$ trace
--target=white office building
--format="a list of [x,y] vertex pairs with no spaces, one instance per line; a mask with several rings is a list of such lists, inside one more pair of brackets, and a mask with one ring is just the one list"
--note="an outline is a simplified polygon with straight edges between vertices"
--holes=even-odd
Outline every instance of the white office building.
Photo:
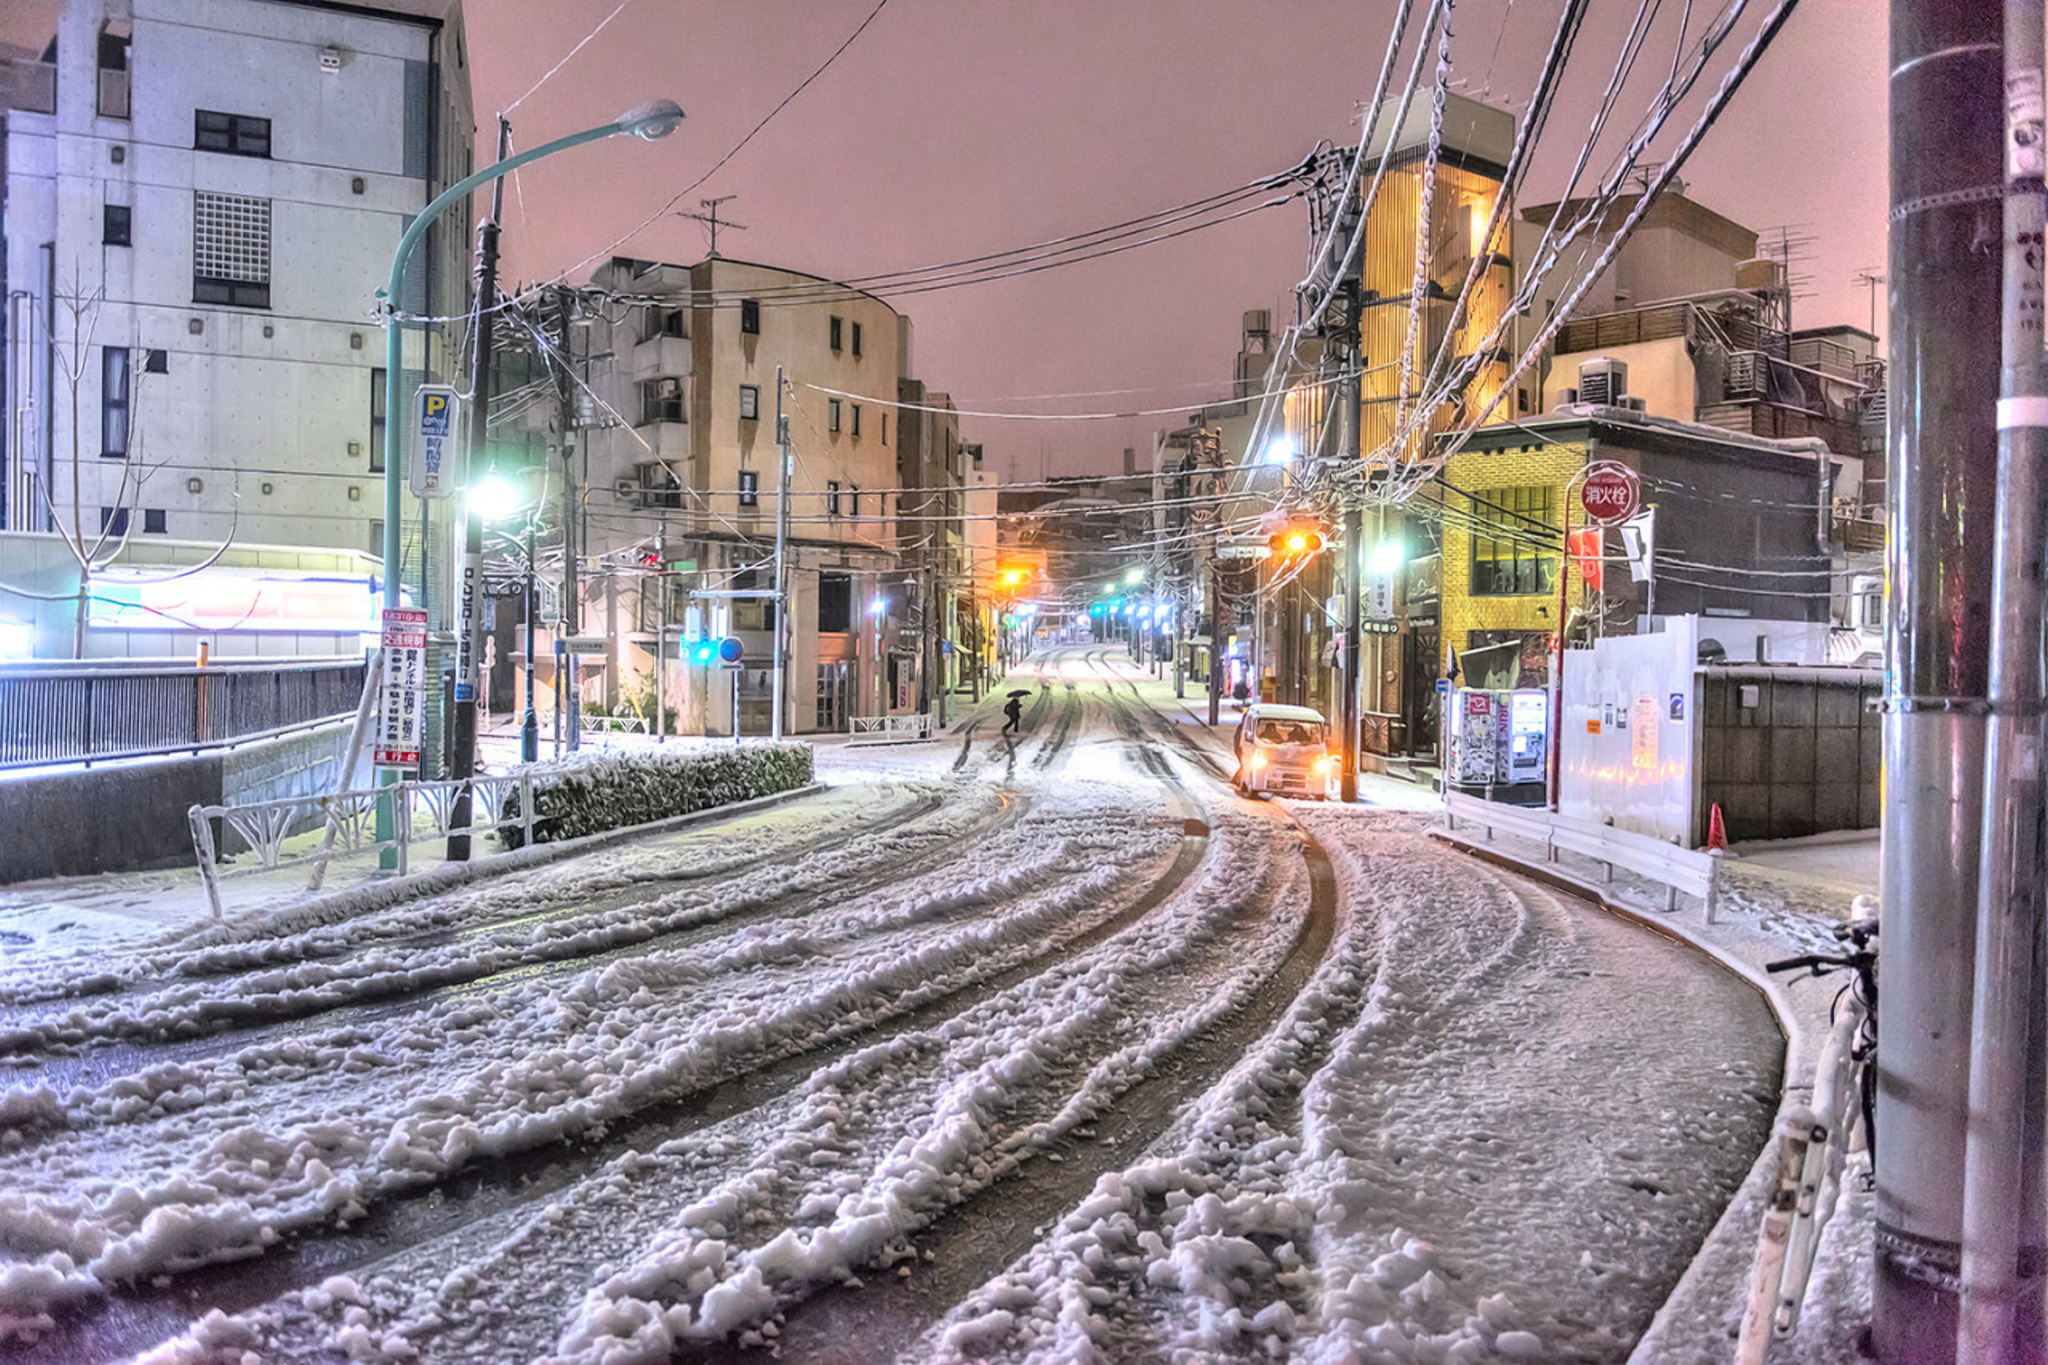
[[[384,342],[373,307],[403,230],[427,201],[472,169],[473,124],[460,0],[67,0],[47,48],[0,53],[4,346],[0,346],[0,531],[127,525],[130,537],[381,550]],[[467,298],[470,214],[453,210],[435,227],[398,302],[418,316],[459,315]],[[456,371],[448,328],[413,325],[405,336],[405,385]]]

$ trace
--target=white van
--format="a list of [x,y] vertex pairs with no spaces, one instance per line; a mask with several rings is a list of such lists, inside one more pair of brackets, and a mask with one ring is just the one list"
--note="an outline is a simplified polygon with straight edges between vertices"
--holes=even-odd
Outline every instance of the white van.
[[1328,728],[1321,714],[1312,708],[1258,702],[1247,707],[1233,740],[1239,764],[1232,785],[1243,794],[1266,793],[1327,799],[1329,778],[1336,770],[1338,759],[1328,748]]

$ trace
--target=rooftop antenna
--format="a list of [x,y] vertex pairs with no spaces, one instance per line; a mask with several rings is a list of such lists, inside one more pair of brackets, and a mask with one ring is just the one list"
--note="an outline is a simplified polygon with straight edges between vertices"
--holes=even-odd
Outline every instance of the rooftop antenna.
[[719,229],[723,227],[734,230],[746,230],[746,226],[729,220],[721,220],[718,215],[719,206],[738,197],[737,194],[699,200],[701,212],[679,212],[677,216],[707,224],[709,229],[709,243],[707,258],[718,259],[717,240]]
[[1869,292],[1869,331],[1874,339],[1877,335],[1877,303],[1879,287],[1886,283],[1886,276],[1875,266],[1856,271],[1852,277],[1854,283],[1865,286]]

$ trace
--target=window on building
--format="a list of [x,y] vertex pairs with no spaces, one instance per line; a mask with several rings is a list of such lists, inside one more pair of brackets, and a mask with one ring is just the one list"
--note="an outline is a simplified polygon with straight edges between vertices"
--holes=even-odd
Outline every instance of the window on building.
[[739,415],[744,420],[757,420],[759,415],[759,387],[754,385],[741,385],[739,392]]
[[851,499],[851,514],[855,519],[861,516],[860,508],[861,491],[857,484],[850,489]]
[[167,534],[167,525],[166,510],[159,508],[143,509],[143,533],[148,534]]
[[194,264],[194,302],[267,309],[270,305],[271,200],[200,191],[194,194],[193,260]]
[[842,401],[836,398],[828,399],[828,431],[834,433],[841,431],[842,427]]
[[862,431],[862,405],[854,402],[851,406],[851,434],[856,437],[860,436]]
[[758,335],[761,330],[759,301],[755,299],[742,299],[740,311],[740,329],[743,334]]
[[1547,485],[1487,489],[1469,493],[1473,513],[1471,589],[1472,595],[1543,595],[1555,591],[1558,558],[1555,490]]
[[828,480],[826,487],[826,503],[828,514],[832,516],[838,516],[841,511],[841,483],[837,480]]
[[636,465],[636,474],[639,487],[637,502],[639,506],[645,508],[669,508],[680,509],[682,505],[682,489],[679,477],[671,466],[661,460]]
[[739,476],[739,506],[748,508],[757,507],[759,502],[758,493],[759,476],[757,471],[740,471]]
[[114,20],[101,27],[98,39],[96,109],[99,116],[124,120],[130,118],[130,47],[131,39],[128,23]]
[[125,507],[116,508],[102,505],[100,509],[100,530],[111,537],[121,537],[127,535],[129,524],[129,509]]
[[851,352],[856,357],[860,357],[863,352],[863,345],[862,326],[857,320],[851,324]]
[[206,110],[195,110],[195,149],[244,156],[267,158],[271,156],[271,120],[252,116]]
[[168,352],[163,349],[146,349],[144,355],[144,372],[152,374],[168,374]]
[[832,351],[837,352],[842,349],[843,321],[839,316],[830,316],[829,321],[829,346]]
[[125,458],[129,452],[130,418],[132,391],[131,352],[126,347],[104,347],[102,353],[101,401],[102,405],[102,434],[101,453],[103,458]]
[[683,406],[683,386],[680,377],[659,377],[643,381],[640,385],[641,394],[642,424],[661,423],[680,423],[685,421]]
[[376,368],[371,371],[369,465],[369,472],[383,472],[386,466],[386,369]]
[[853,581],[851,575],[823,571],[819,576],[817,630],[822,633],[849,633],[853,627]]
[[132,223],[130,206],[108,204],[103,206],[103,245],[127,247],[132,245],[131,235]]
[[680,338],[687,337],[686,309],[678,308],[668,308],[656,307],[649,310],[645,339],[652,339],[663,336]]
[[368,524],[367,551],[370,555],[380,557],[384,554],[384,521],[380,519],[372,519]]
[[880,429],[880,441],[885,447],[888,443],[888,433],[889,421],[888,414],[885,410],[880,419],[881,424]]

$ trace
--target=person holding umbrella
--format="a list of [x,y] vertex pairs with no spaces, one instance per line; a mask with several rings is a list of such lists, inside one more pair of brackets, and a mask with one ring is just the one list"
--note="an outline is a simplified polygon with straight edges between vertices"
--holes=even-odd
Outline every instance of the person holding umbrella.
[[1005,736],[1020,731],[1023,699],[1031,695],[1029,689],[1011,690],[1003,709],[1006,719],[1000,735]]

